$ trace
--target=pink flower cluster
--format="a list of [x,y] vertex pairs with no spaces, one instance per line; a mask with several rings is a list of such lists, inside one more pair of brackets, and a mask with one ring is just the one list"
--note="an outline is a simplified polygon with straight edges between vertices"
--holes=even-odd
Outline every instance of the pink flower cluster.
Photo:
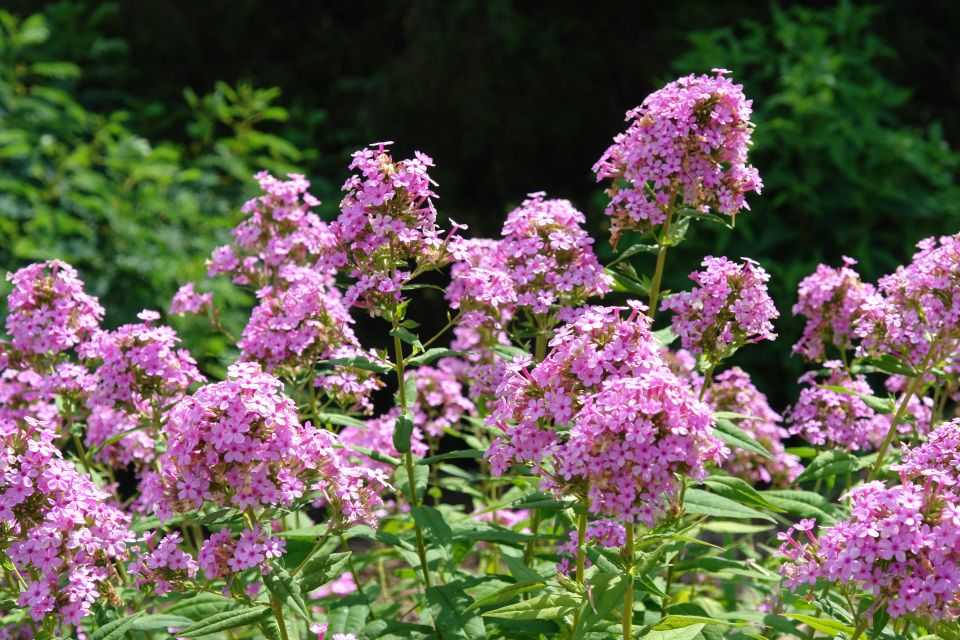
[[[588,523],[585,536],[587,544],[594,543],[606,548],[618,548],[623,546],[626,541],[625,527],[615,520],[605,519],[599,519]],[[578,532],[574,529],[569,532],[567,541],[557,547],[557,554],[561,556],[561,560],[557,565],[557,571],[564,574],[571,574],[575,569],[575,563],[577,554]],[[585,558],[585,569],[592,565],[589,559]]]
[[[160,315],[151,311],[144,311],[139,315],[143,323],[123,325],[115,331],[99,333],[79,349],[80,356],[94,369],[95,383],[85,400],[90,411],[86,443],[99,448],[97,458],[123,467],[133,461],[150,462],[153,458],[153,444],[158,436],[158,427],[167,409],[186,395],[190,386],[204,380],[188,350],[176,348],[179,341],[176,331],[166,326],[153,324]],[[105,446],[106,441],[126,432],[132,432],[128,436]],[[144,425],[150,428],[134,430]]]
[[[719,461],[727,451],[709,432],[713,422],[709,408],[694,397],[691,390],[670,372],[659,357],[659,346],[649,332],[649,319],[642,312],[642,305],[636,305],[625,319],[620,308],[587,307],[576,321],[561,328],[550,344],[552,351],[529,372],[522,362],[512,365],[513,373],[501,386],[496,406],[488,421],[505,433],[494,441],[486,455],[495,474],[501,474],[512,464],[532,463],[549,489],[583,496],[591,513],[644,522],[650,526],[666,511],[665,501],[675,495],[677,486],[674,473],[686,474],[700,480],[705,474],[703,463],[708,460]],[[569,426],[565,438],[559,428]]]
[[930,435],[927,441],[915,448],[906,450],[902,461],[892,468],[899,471],[905,483],[909,479],[922,483],[929,479],[951,488],[956,492],[960,486],[960,419],[955,419],[937,427]]
[[25,354],[36,355],[56,354],[74,347],[84,341],[99,328],[104,312],[97,299],[83,292],[83,283],[73,267],[59,260],[32,264],[6,276],[14,286],[7,299],[8,311],[6,326],[14,347]]
[[281,267],[288,264],[305,265],[315,264],[334,242],[328,227],[312,209],[321,203],[307,191],[310,184],[302,175],[290,174],[287,181],[280,180],[262,171],[255,176],[264,194],[245,203],[242,210],[248,217],[233,229],[234,244],[217,248],[208,262],[208,275],[227,274],[232,276],[234,283],[258,288],[269,284],[279,273]]
[[577,320],[561,327],[549,344],[551,350],[544,360],[528,371],[529,360],[511,363],[508,375],[497,392],[497,401],[487,422],[503,430],[504,434],[493,442],[487,454],[494,473],[503,474],[511,464],[540,463],[554,454],[562,441],[555,427],[569,424],[589,394],[598,392],[604,380],[620,377],[633,377],[662,366],[658,353],[659,349],[650,332],[650,320],[643,312],[643,305],[636,303],[624,319],[624,308],[594,306],[585,308]]
[[582,227],[586,217],[567,200],[553,199],[547,201],[543,192],[529,194],[528,199],[508,215],[499,241],[483,240],[465,241],[460,261],[453,266],[451,284],[446,293],[452,307],[464,311],[463,325],[476,327],[489,326],[501,327],[521,310],[538,317],[556,311],[569,320],[571,311],[592,296],[604,294],[610,290],[610,279],[604,272],[592,249],[593,240]]
[[703,270],[689,275],[696,285],[691,291],[678,293],[665,299],[661,307],[674,312],[672,322],[673,332],[680,337],[683,347],[698,356],[706,367],[714,366],[746,344],[775,338],[772,321],[780,316],[769,295],[766,284],[769,279],[767,272],[754,261],[747,259],[740,265],[724,257],[707,256],[702,263]]
[[765,395],[756,388],[748,374],[737,366],[718,374],[703,398],[716,411],[727,411],[752,417],[738,421],[738,426],[771,453],[773,460],[745,450],[735,450],[723,465],[730,474],[752,483],[766,483],[782,487],[787,486],[804,470],[799,458],[786,452],[784,442],[789,434],[781,424],[782,417],[772,410]]
[[453,259],[451,241],[456,239],[457,224],[446,239],[441,238],[432,199],[436,197],[428,170],[433,164],[432,159],[417,151],[414,159],[395,161],[388,152],[386,143],[378,143],[354,153],[349,169],[357,171],[342,186],[346,194],[341,203],[341,215],[329,226],[336,243],[328,255],[330,265],[344,272],[354,280],[345,295],[347,306],[360,306],[375,315],[400,303],[403,299],[402,288],[416,274],[442,266]]
[[893,619],[908,614],[934,620],[957,618],[960,613],[960,501],[955,493],[934,482],[928,481],[922,485],[907,483],[888,488],[879,482],[871,482],[853,489],[846,495],[851,504],[851,518],[821,530],[817,538],[812,534],[813,520],[805,521],[778,535],[783,542],[780,551],[788,560],[781,568],[786,585],[794,589],[803,584],[814,585],[818,579],[840,583],[846,590],[853,584],[877,598],[874,608],[884,606]]
[[929,357],[930,363],[937,364],[956,353],[960,336],[960,236],[945,236],[938,239],[928,238],[918,243],[918,250],[909,265],[898,267],[895,273],[885,276],[878,281],[878,290],[874,295],[868,296],[861,306],[861,316],[856,324],[856,335],[862,340],[859,353],[870,355],[892,355],[916,367]]
[[169,311],[172,314],[180,316],[187,315],[203,315],[206,311],[212,307],[212,293],[201,294],[195,291],[195,287],[194,283],[190,282],[179,288],[177,292],[172,299]]
[[0,548],[26,582],[16,603],[27,610],[34,621],[41,621],[51,616],[57,624],[76,625],[89,613],[93,604],[102,600],[116,607],[120,602],[111,585],[120,582],[114,563],[124,560],[131,538],[128,517],[110,503],[109,495],[97,487],[87,475],[80,474],[70,462],[65,461],[54,443],[56,433],[28,416],[22,421],[0,421],[0,532]]
[[747,163],[753,125],[750,121],[752,101],[745,99],[742,88],[725,75],[729,71],[714,69],[716,76],[687,76],[674,81],[647,97],[640,106],[627,112],[628,130],[617,135],[593,168],[598,181],[611,179],[610,198],[606,213],[613,218],[611,232],[614,245],[624,230],[650,231],[665,221],[668,210],[680,208],[717,212],[732,217],[748,207],[744,195],[751,191],[760,192],[762,185],[757,169]]
[[271,536],[262,526],[254,529],[243,529],[237,539],[232,538],[230,529],[224,529],[213,534],[203,543],[198,556],[198,565],[208,579],[216,580],[257,567],[261,573],[269,573],[271,560],[282,557],[285,545],[285,540]]
[[599,392],[588,396],[573,421],[567,441],[556,455],[557,483],[587,496],[590,512],[632,521],[638,520],[651,528],[666,511],[668,502],[677,495],[679,489],[676,474],[688,476],[700,483],[706,476],[705,462],[718,463],[729,453],[721,442],[711,435],[712,414],[708,406],[700,401],[668,370],[661,368],[635,377],[616,378],[606,381]]
[[383,481],[379,475],[348,466],[342,457],[334,434],[300,422],[293,401],[282,393],[282,383],[253,363],[240,363],[230,366],[227,380],[203,387],[177,404],[168,415],[163,428],[168,448],[160,459],[159,498],[155,510],[161,518],[199,508],[206,502],[242,509],[291,505],[313,488],[333,509],[338,522],[375,524],[373,513],[379,501],[373,486]]
[[798,380],[806,385],[796,403],[785,411],[789,425],[788,429],[791,435],[799,435],[813,445],[838,447],[850,451],[868,450],[879,446],[891,425],[888,417],[878,413],[861,398],[854,394],[831,390],[819,385],[842,387],[853,392],[870,396],[873,392],[865,377],[861,375],[852,376],[840,368],[837,362],[826,363],[831,370],[829,378],[823,383],[817,383],[816,372],[808,372]]
[[195,579],[198,565],[192,556],[178,547],[184,541],[180,534],[172,533],[162,537],[153,549],[152,536],[146,536],[149,550],[139,555],[130,568],[130,573],[136,576],[137,586],[152,585],[157,596],[182,589],[186,583]]
[[844,265],[840,269],[818,264],[816,271],[801,281],[798,290],[798,300],[791,312],[807,319],[801,339],[793,346],[793,351],[800,354],[809,361],[821,362],[826,358],[825,345],[832,345],[842,352],[852,350],[855,345],[854,328],[860,316],[863,303],[876,292],[873,286],[862,282],[858,273],[852,268],[856,261],[844,256]]
[[429,437],[436,438],[442,437],[446,429],[455,427],[464,416],[476,416],[476,408],[473,403],[463,395],[463,386],[453,373],[441,367],[421,366],[408,374],[414,376],[416,391],[416,400],[411,407],[415,426],[419,428]]
[[[339,434],[339,439],[346,448],[361,447],[399,459],[402,455],[393,446],[393,434],[397,418],[400,414],[399,408],[395,407],[384,415],[365,421],[364,426],[345,426]],[[424,438],[422,429],[415,425],[411,437],[411,450],[413,454],[419,457],[425,456],[429,450]],[[384,462],[379,462],[362,454],[351,454],[351,457],[358,457],[358,463],[365,467],[387,474],[394,472],[394,467]]]

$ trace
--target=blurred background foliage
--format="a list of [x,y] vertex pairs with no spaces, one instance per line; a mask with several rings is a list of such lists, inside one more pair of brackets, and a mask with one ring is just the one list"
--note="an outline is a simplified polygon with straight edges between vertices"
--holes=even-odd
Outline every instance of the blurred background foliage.
[[[250,176],[260,169],[306,173],[327,217],[335,215],[349,152],[373,140],[395,140],[401,156],[419,148],[436,158],[441,214],[471,225],[470,235],[497,235],[504,214],[532,190],[570,199],[587,212],[601,255],[608,259],[602,197],[589,168],[623,125],[623,113],[677,74],[729,68],[755,102],[755,162],[766,186],[732,232],[700,225],[671,257],[668,285],[678,289],[704,253],[753,257],[773,273],[772,290],[782,314],[779,342],[742,351],[738,358],[779,406],[786,402],[802,364],[787,354],[800,329],[789,315],[797,282],[821,261],[837,264],[843,254],[859,259],[864,276],[873,279],[907,260],[920,237],[960,231],[959,153],[949,145],[960,137],[960,62],[953,42],[960,19],[960,2],[900,3],[883,6],[855,3],[763,4],[742,0],[717,5],[689,0],[668,3],[537,3],[461,0],[410,3],[141,0],[129,3],[7,1],[0,15],[0,269],[10,270],[34,260],[58,257],[75,264],[108,309],[108,324],[128,323],[142,307],[165,309],[178,284],[203,277],[203,261],[240,218],[240,204],[256,192]],[[236,308],[244,299],[223,282],[203,283]],[[190,344],[211,358],[226,348],[214,338]],[[238,311],[226,321],[241,329],[244,315]]]

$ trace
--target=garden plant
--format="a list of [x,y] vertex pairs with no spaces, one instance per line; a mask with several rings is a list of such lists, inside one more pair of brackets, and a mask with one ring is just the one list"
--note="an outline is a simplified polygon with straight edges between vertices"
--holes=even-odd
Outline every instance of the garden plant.
[[[256,173],[261,195],[242,205],[243,220],[207,261],[208,279],[184,283],[165,309],[145,309],[134,318],[109,319],[74,267],[54,256],[11,273],[0,367],[0,639],[150,640],[180,638],[297,640],[631,638],[660,640],[841,637],[851,639],[960,638],[960,419],[951,419],[960,390],[960,235],[928,238],[895,271],[873,283],[862,281],[853,259],[818,267],[800,283],[793,309],[779,311],[768,292],[769,273],[749,256],[702,256],[700,265],[678,264],[671,252],[696,225],[703,234],[733,234],[764,186],[750,159],[753,104],[726,69],[669,82],[626,113],[626,126],[592,167],[605,192],[606,238],[591,238],[585,215],[567,200],[535,191],[505,218],[500,238],[478,238],[443,215],[429,155],[396,158],[388,141],[354,152],[336,220],[324,222],[305,176]],[[778,413],[731,356],[757,342],[787,339],[806,368],[796,402]],[[203,372],[174,327],[217,335],[240,353],[219,380]],[[777,336],[774,324],[783,311],[805,322],[801,336]],[[366,345],[353,325],[363,315],[377,322],[382,334]],[[686,290],[668,291],[664,273],[693,268]],[[595,242],[611,243],[614,257],[602,264]],[[225,283],[250,294],[220,296]],[[239,332],[223,319],[244,316]]]

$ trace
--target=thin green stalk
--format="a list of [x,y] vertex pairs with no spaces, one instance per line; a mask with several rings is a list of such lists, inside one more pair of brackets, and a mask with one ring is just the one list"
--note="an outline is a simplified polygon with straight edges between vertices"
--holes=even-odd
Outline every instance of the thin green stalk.
[[271,597],[271,604],[274,616],[280,631],[281,640],[289,640],[289,638],[282,612],[281,604],[278,598],[274,594]]
[[711,384],[713,378],[714,366],[710,366],[706,371],[702,385],[700,389],[698,399],[702,401],[705,393]]
[[[407,402],[405,384],[404,359],[402,345],[399,336],[394,335],[395,367],[398,385],[398,396],[402,415],[407,414]],[[417,547],[417,551],[420,562],[425,588],[430,588],[432,584],[429,572],[423,533],[419,524],[413,520]],[[413,457],[409,449],[404,455],[404,466],[406,470],[409,492],[409,500],[411,508],[414,509],[419,506],[417,498]],[[394,319],[394,330],[399,327]]]
[[[586,541],[586,532],[588,521],[588,517],[587,513],[584,509],[578,516],[577,530],[578,536],[575,579],[578,585],[584,586],[585,558],[584,552]],[[574,629],[578,628],[579,620],[579,608],[574,612]]]
[[632,638],[632,631],[633,603],[634,599],[633,590],[633,566],[635,557],[634,544],[634,523],[631,521],[626,524],[626,544],[624,550],[625,561],[627,566],[627,577],[628,581],[626,591],[624,595],[624,602],[622,616],[622,623],[623,635],[625,639]]
[[930,349],[917,375],[912,379],[902,400],[894,415],[887,433],[877,453],[877,459],[868,477],[869,482],[875,480],[881,470],[884,458],[895,436],[899,425],[907,409],[909,402],[921,384],[929,366],[929,362],[935,349],[935,345],[931,345]]
[[350,554],[347,559],[349,570],[356,585],[357,591],[361,596],[365,595],[361,586],[361,581],[354,562],[353,561],[353,555],[346,539],[342,534],[340,538],[342,545],[345,551]]
[[654,275],[651,284],[648,306],[648,315],[652,318],[655,316],[661,285],[668,246],[665,242],[667,239],[671,225],[674,208],[670,207],[667,212],[661,233],[658,242],[659,247]]
[[[531,520],[531,533],[533,537],[526,543],[523,556],[524,564],[530,566],[534,556],[536,537],[542,517],[541,509],[535,507]],[[534,358],[537,363],[541,362],[545,358],[547,345],[547,337],[544,328],[540,327],[540,330],[535,338]]]

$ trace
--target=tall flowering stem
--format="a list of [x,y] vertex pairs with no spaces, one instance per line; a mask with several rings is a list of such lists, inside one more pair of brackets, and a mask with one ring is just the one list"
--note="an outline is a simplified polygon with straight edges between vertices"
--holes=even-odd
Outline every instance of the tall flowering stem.
[[886,435],[877,452],[877,459],[869,474],[869,481],[875,480],[881,471],[885,456],[897,433],[897,429],[907,410],[910,400],[917,392],[927,374],[936,345],[932,345],[924,361],[920,371],[912,378],[892,419]]
[[622,626],[624,639],[628,639],[632,637],[633,589],[633,568],[635,555],[634,544],[634,524],[632,520],[626,523],[625,528],[625,543],[623,554],[626,565],[627,577],[628,581],[626,590],[624,594],[624,599],[622,617]]
[[666,213],[666,216],[658,243],[658,251],[654,274],[650,290],[648,305],[648,314],[652,319],[656,312],[657,305],[663,276],[666,256],[668,246],[667,239],[669,235],[673,214],[673,208],[669,207]]
[[[395,360],[394,364],[397,378],[399,402],[402,416],[407,415],[408,401],[406,396],[404,360],[402,344],[396,329],[400,328],[394,314],[393,325]],[[414,519],[414,527],[417,545],[417,550],[424,582],[425,588],[431,588],[431,580],[427,560],[423,532],[419,524]],[[404,465],[406,472],[408,484],[409,500],[411,508],[419,507],[417,496],[414,469],[413,455],[408,446],[404,455]]]

